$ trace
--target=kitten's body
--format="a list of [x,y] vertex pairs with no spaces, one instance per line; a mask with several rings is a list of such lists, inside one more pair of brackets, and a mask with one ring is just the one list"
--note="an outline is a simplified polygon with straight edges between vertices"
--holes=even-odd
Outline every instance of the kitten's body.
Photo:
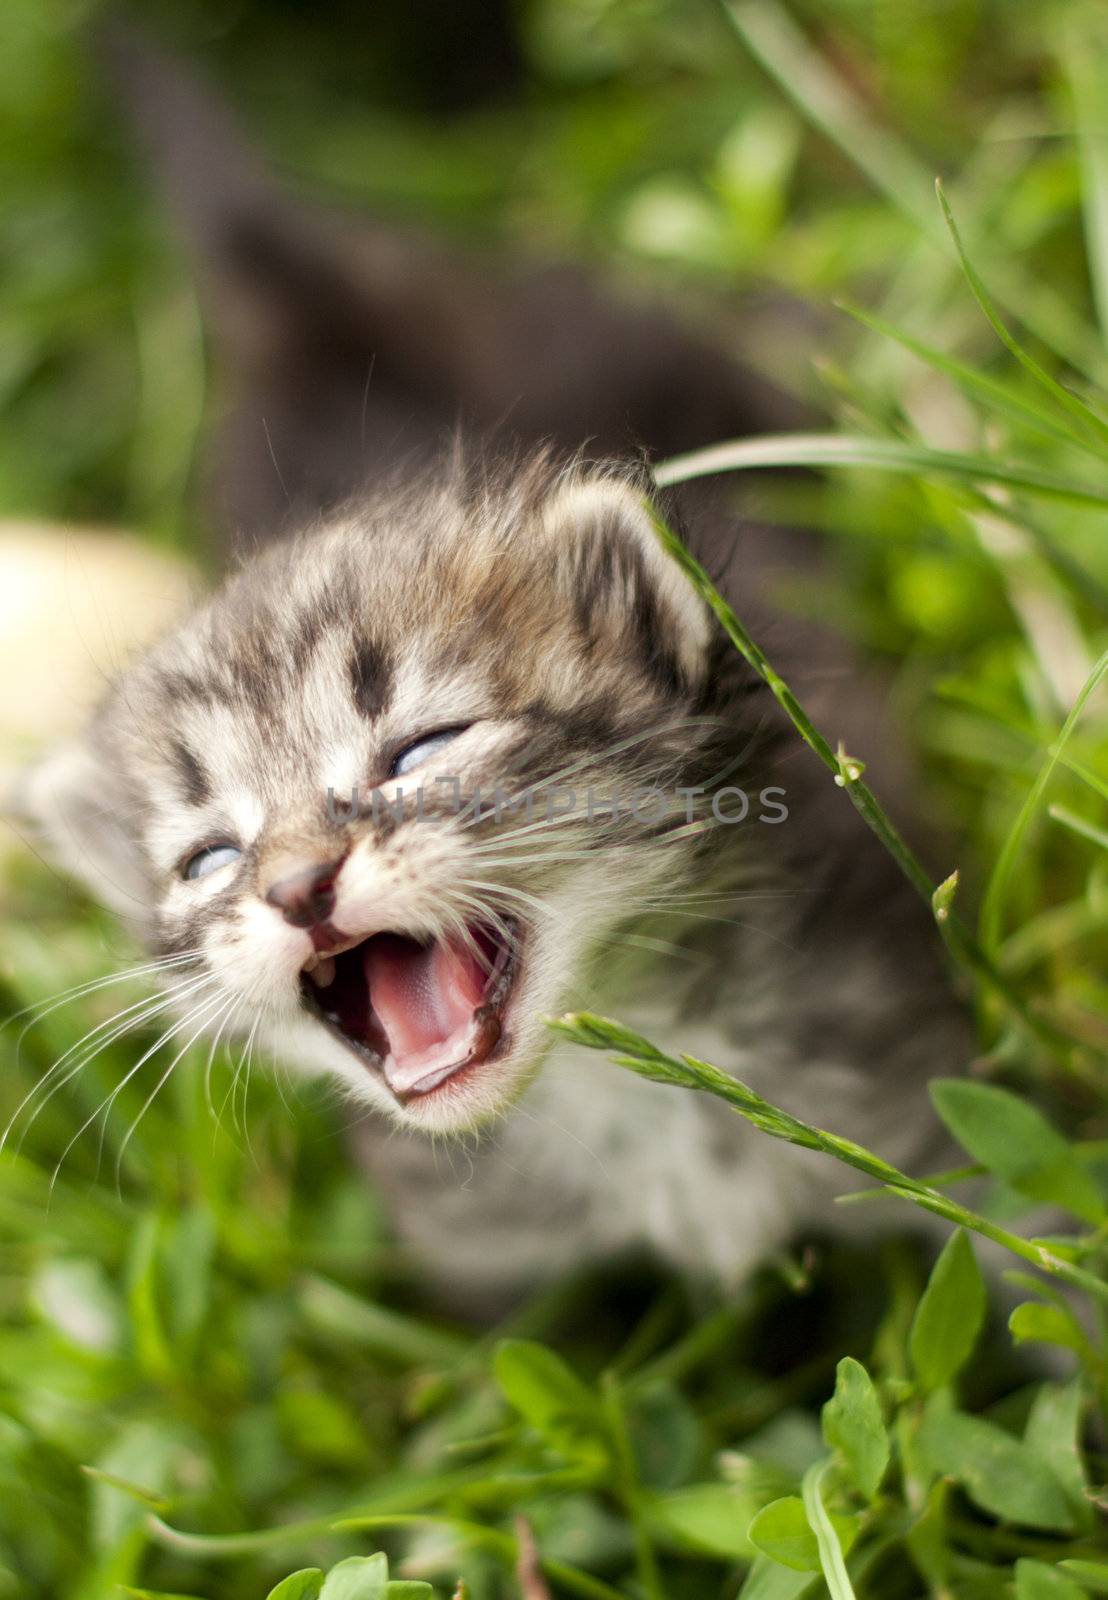
[[[811,1155],[767,1140],[712,1103],[645,1083],[561,1045],[534,1074],[548,1040],[539,1015],[570,1006],[612,1011],[660,1043],[716,1061],[808,1119],[848,1131],[906,1166],[932,1165],[942,1144],[927,1106],[926,1077],[964,1060],[964,1026],[949,998],[929,919],[877,844],[662,555],[645,512],[639,470],[594,470],[535,447],[630,440],[663,452],[750,425],[743,375],[664,320],[615,309],[578,279],[525,278],[501,285],[380,231],[353,244],[279,201],[240,154],[213,164],[219,121],[194,90],[147,58],[127,57],[125,72],[185,220],[204,254],[210,299],[237,365],[234,419],[221,436],[222,493],[240,531],[261,540],[314,512],[316,531],[276,546],[126,675],[84,741],[38,774],[34,802],[64,855],[201,983],[200,1025],[259,1035],[293,1064],[332,1072],[383,1114],[363,1122],[357,1138],[404,1234],[444,1282],[474,1294],[500,1294],[570,1262],[641,1242],[691,1266],[734,1278],[801,1226],[828,1226],[837,1174]],[[336,821],[325,793],[385,784],[413,739],[423,784],[456,773],[468,787],[657,786],[671,798],[669,820],[652,827],[573,814],[473,822],[434,800],[424,821]],[[740,606],[800,688],[811,687],[811,663],[766,615],[753,538],[731,564]],[[785,790],[788,819],[722,824],[709,805],[714,789]],[[346,1028],[364,982],[380,1027],[361,1028],[362,1055],[314,1013],[322,1002]],[[326,909],[289,908],[288,885],[321,862]],[[853,746],[852,713],[822,685],[831,730]],[[710,508],[691,527],[703,553],[719,545],[721,520]],[[673,820],[675,790],[692,785],[694,826]],[[212,839],[225,854],[209,877],[189,876]],[[479,945],[503,976],[487,990],[470,951]],[[302,973],[339,950],[329,988]],[[460,418],[463,443],[443,442]]]

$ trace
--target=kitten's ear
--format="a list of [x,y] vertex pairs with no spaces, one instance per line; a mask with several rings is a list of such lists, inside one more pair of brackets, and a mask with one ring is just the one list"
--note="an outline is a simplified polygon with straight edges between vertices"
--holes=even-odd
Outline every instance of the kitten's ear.
[[564,482],[544,504],[542,520],[544,536],[553,545],[576,602],[587,607],[590,623],[638,630],[648,651],[653,651],[658,665],[674,661],[686,683],[693,684],[702,679],[712,635],[708,610],[661,544],[645,487],[618,476],[580,476]]
[[18,832],[92,892],[93,896],[131,923],[144,922],[150,905],[150,886],[143,855],[128,827],[128,797],[113,778],[110,765],[99,757],[87,739],[79,736],[56,745],[20,775],[5,807]]

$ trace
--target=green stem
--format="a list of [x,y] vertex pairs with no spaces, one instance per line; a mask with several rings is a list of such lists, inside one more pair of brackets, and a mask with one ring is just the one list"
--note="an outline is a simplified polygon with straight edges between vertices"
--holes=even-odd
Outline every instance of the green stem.
[[[1075,1042],[1048,1023],[1029,1012],[1022,997],[996,967],[950,903],[953,891],[952,879],[936,886],[861,776],[862,764],[841,751],[836,753],[812,721],[785,680],[775,670],[704,569],[651,504],[646,506],[662,545],[715,614],[734,645],[769,688],[804,741],[832,773],[872,831],[880,839],[931,912],[954,958],[970,969],[999,996],[1039,1040],[1072,1066],[1077,1064],[1079,1049]],[[664,476],[666,482],[681,481],[671,471]],[[662,482],[661,468],[655,475]]]
[[816,1462],[805,1472],[802,1482],[802,1499],[809,1525],[816,1538],[821,1566],[832,1600],[857,1600],[847,1571],[842,1549],[823,1502],[822,1493],[822,1481],[829,1467],[828,1462]]
[[804,1122],[759,1096],[753,1089],[715,1066],[691,1056],[672,1057],[620,1023],[589,1013],[574,1013],[550,1021],[550,1027],[579,1045],[608,1051],[616,1063],[654,1081],[706,1092],[722,1100],[764,1133],[801,1147],[825,1153],[877,1180],[892,1192],[926,1210],[997,1243],[1041,1271],[1108,1303],[1108,1282],[1055,1254],[1044,1244],[1018,1236],[906,1174],[857,1143]]
[[612,1445],[617,1492],[632,1526],[637,1571],[640,1583],[649,1600],[665,1600],[652,1542],[642,1514],[637,1470],[623,1409],[618,1379],[609,1369],[602,1377],[602,1397],[605,1416]]

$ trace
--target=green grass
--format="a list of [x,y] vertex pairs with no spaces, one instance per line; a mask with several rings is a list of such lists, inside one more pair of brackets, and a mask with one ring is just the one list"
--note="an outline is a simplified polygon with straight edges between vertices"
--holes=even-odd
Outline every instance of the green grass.
[[[527,91],[446,126],[380,94],[367,106],[343,75],[342,40],[256,0],[215,30],[198,4],[166,9],[166,26],[224,69],[267,136],[311,178],[460,229],[569,251],[680,292],[689,305],[746,277],[821,305],[818,329],[746,330],[747,351],[822,413],[818,434],[726,444],[666,471],[730,470],[738,508],[823,529],[834,576],[817,594],[794,582],[787,603],[837,625],[891,675],[895,718],[914,735],[922,807],[953,842],[926,864],[909,855],[862,772],[869,750],[840,751],[835,727],[814,728],[733,611],[719,614],[825,764],[930,902],[980,1029],[977,1062],[936,1063],[935,1106],[967,1153],[960,1174],[896,1174],[874,1153],[789,1118],[704,1062],[670,1057],[602,1018],[562,1024],[680,1092],[717,1093],[764,1131],[844,1160],[843,1204],[868,1204],[856,1173],[951,1222],[951,1240],[932,1273],[903,1239],[859,1255],[827,1244],[771,1263],[736,1296],[713,1295],[635,1264],[554,1284],[497,1329],[451,1326],[395,1252],[374,1197],[343,1151],[348,1110],[329,1095],[191,1056],[147,1108],[150,1083],[126,1083],[105,1119],[95,1114],[155,1033],[111,1041],[55,1093],[26,1106],[0,1156],[0,1598],[94,1600],[134,1592],[251,1600],[305,1568],[281,1599],[374,1600],[409,1578],[485,1600],[517,1595],[522,1514],[556,1595],[670,1597],[1067,1600],[1108,1592],[1108,1545],[1102,1527],[1107,1391],[1108,731],[1102,675],[1108,635],[1108,397],[1105,393],[1106,29],[1092,1],[1019,8],[983,0],[607,5],[548,0],[527,11]],[[156,233],[80,62],[72,9],[12,0],[2,70],[18,119],[0,144],[6,277],[0,370],[0,503],[11,511],[127,520],[160,540],[193,537],[184,486],[203,393],[203,360],[191,296]],[[34,1006],[131,960],[119,931],[29,858],[6,875],[0,950],[6,1012]],[[146,993],[138,978],[87,991],[0,1035],[0,1123],[83,1034]],[[989,1315],[973,1240],[982,1234],[1009,1254],[1017,1310]],[[1044,1199],[1062,1207],[1070,1226],[1047,1241],[1031,1237],[1025,1215]],[[818,464],[819,479],[781,483],[752,467]],[[989,1181],[970,1207],[959,1185],[971,1173]],[[1049,1381],[1027,1360],[1052,1351]]]

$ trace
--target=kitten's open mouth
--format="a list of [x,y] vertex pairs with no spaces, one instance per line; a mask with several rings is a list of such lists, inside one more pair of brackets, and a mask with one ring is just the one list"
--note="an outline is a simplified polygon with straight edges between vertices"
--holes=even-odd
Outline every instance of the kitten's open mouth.
[[369,1067],[380,1074],[400,1103],[431,1093],[464,1069],[489,1059],[504,1047],[504,1014],[517,967],[517,940],[483,925],[471,925],[463,938],[421,941],[397,932],[379,932],[345,949],[312,958],[300,975],[304,1004]]

